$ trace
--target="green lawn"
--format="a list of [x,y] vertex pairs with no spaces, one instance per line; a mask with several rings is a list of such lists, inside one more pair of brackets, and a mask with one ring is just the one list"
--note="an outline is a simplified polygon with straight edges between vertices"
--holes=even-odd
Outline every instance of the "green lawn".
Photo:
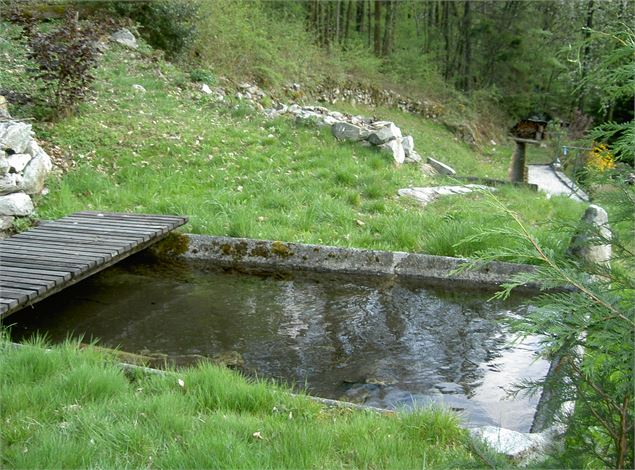
[[0,385],[5,393],[0,394],[0,460],[2,468],[364,468],[476,468],[484,465],[482,450],[477,453],[466,432],[458,427],[456,418],[448,413],[430,410],[383,415],[372,412],[328,408],[303,396],[292,395],[285,389],[264,381],[250,382],[230,370],[208,365],[159,376],[147,375],[126,376],[112,359],[93,349],[80,350],[74,342],[56,346],[47,352],[41,340],[17,349],[1,339]]

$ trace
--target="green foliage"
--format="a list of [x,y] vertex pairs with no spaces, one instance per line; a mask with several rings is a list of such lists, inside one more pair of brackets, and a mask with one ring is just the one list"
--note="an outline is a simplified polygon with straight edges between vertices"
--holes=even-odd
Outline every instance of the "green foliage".
[[213,73],[208,70],[204,69],[197,68],[190,71],[190,79],[194,82],[206,83],[207,85],[214,83],[215,79]]
[[117,14],[130,18],[141,25],[140,31],[143,38],[152,46],[164,50],[168,58],[175,59],[185,53],[191,46],[196,33],[195,26],[199,11],[198,3],[185,0],[143,0],[131,2],[107,2]]
[[[500,229],[483,232],[471,240],[478,240],[493,233],[520,241],[513,252],[497,248],[481,253],[481,261],[512,254],[516,256],[524,253],[539,262],[536,272],[515,276],[498,296],[505,297],[516,287],[529,282],[538,283],[547,292],[532,300],[529,314],[512,322],[520,335],[540,335],[543,339],[543,356],[556,364],[553,374],[540,383],[519,385],[532,388],[545,386],[551,391],[548,409],[567,426],[565,454],[562,458],[575,468],[594,468],[605,465],[616,468],[633,468],[634,424],[633,400],[634,396],[633,359],[635,351],[635,322],[633,316],[635,293],[635,257],[632,250],[632,234],[627,238],[629,245],[622,244],[623,238],[616,235],[609,241],[593,226],[576,228],[585,231],[596,244],[613,243],[613,256],[609,265],[591,264],[585,260],[561,258],[543,248],[524,226],[519,216],[495,200],[496,206],[510,215],[519,224],[515,230]],[[621,225],[626,224],[631,231],[634,221],[635,193],[632,188],[617,185],[611,180],[612,188],[604,202],[611,216],[609,220],[619,235]],[[575,408],[562,406],[569,401],[575,401]]]

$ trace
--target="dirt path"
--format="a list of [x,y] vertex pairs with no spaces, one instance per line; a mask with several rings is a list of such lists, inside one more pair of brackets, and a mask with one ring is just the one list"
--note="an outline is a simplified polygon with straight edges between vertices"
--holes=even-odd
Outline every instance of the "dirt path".
[[562,172],[554,170],[551,165],[536,164],[534,165],[528,165],[528,182],[537,185],[541,191],[546,192],[549,196],[558,195],[566,195],[575,200],[582,202],[589,202],[588,196]]

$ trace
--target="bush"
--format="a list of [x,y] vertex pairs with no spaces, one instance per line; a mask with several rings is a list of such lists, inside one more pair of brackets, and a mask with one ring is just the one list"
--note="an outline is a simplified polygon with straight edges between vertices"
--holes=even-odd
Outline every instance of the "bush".
[[119,15],[127,17],[141,24],[140,34],[151,46],[164,50],[168,59],[175,59],[185,52],[191,45],[196,31],[195,25],[198,12],[197,2],[166,0],[156,1],[120,2],[110,2],[111,8]]
[[77,104],[84,99],[89,88],[95,77],[92,73],[97,64],[98,54],[96,43],[98,31],[94,24],[81,26],[76,12],[68,12],[59,28],[47,33],[35,33],[32,28],[25,28],[30,48],[29,58],[35,62],[37,68],[32,70],[36,78],[40,79],[45,93],[49,95],[49,105],[58,116],[69,114],[75,111]]

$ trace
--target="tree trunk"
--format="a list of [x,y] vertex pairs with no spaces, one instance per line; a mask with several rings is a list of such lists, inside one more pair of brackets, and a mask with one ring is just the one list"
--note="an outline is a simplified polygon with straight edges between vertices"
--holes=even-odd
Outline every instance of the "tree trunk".
[[394,5],[395,4],[394,0],[388,0],[386,6],[385,11],[384,30],[382,51],[382,55],[387,56],[391,55],[392,47],[391,41],[392,35],[391,29],[393,25]]
[[352,19],[353,8],[352,8],[354,1],[355,0],[348,0],[347,10],[346,11],[345,24],[343,38],[342,42],[346,42],[348,40],[349,36],[350,27]]
[[471,37],[470,33],[471,25],[470,0],[465,0],[464,5],[463,28],[463,53],[462,76],[462,89],[469,92],[471,82],[470,74],[471,76]]
[[335,29],[334,40],[335,44],[340,42],[341,34],[341,0],[336,0],[335,17]]
[[367,8],[367,45],[370,49],[371,45],[371,41],[372,23],[371,8],[372,4],[372,0],[366,0],[368,1]]
[[365,7],[365,0],[356,0],[356,30],[359,34],[364,31]]
[[449,80],[450,72],[450,44],[449,21],[449,1],[444,1],[443,6],[441,24],[442,33],[444,41],[444,78],[446,81]]
[[374,5],[374,52],[376,56],[381,56],[381,6],[382,0],[375,0]]
[[[583,37],[585,44],[581,61],[582,71],[582,75],[581,79],[584,80],[588,75],[590,64],[590,39],[591,33],[590,31],[593,26],[594,0],[588,0],[587,7],[587,14],[584,34]],[[577,106],[582,112],[585,104],[586,92],[586,86],[583,86],[578,97]]]

